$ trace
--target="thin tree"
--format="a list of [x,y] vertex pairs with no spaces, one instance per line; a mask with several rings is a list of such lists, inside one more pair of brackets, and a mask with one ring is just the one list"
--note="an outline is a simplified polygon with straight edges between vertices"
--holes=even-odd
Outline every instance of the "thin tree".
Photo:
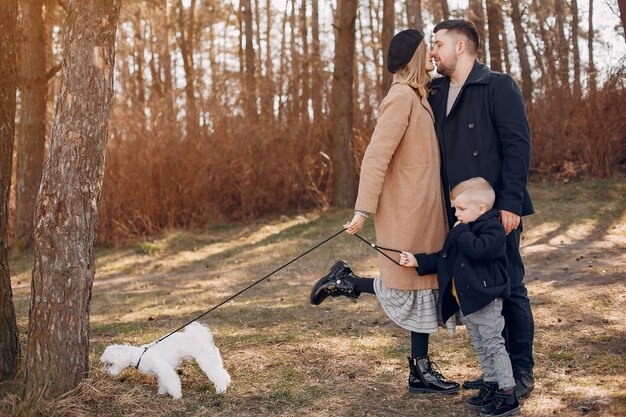
[[486,51],[485,46],[486,42],[485,29],[485,15],[482,0],[469,0],[468,7],[468,16],[471,21],[476,25],[478,32],[481,45],[478,51],[477,56],[481,62],[485,62],[486,58]]
[[179,42],[186,82],[185,86],[187,135],[193,137],[197,135],[199,124],[199,119],[195,95],[195,70],[193,57],[194,45],[194,33],[196,0],[191,0],[189,8],[188,25],[185,21],[185,9],[182,0],[178,0],[178,19],[180,35]]
[[336,26],[335,60],[333,80],[332,103],[333,114],[332,119],[333,133],[332,131],[333,147],[333,204],[338,207],[353,207],[356,198],[357,178],[355,170],[353,143],[353,80],[355,45],[355,27],[357,4],[356,0],[338,0]]
[[571,13],[572,17],[571,26],[571,38],[574,76],[573,85],[573,92],[576,97],[581,97],[582,94],[581,79],[580,54],[578,42],[579,36],[579,14],[577,0],[571,0]]
[[395,10],[395,0],[383,0],[383,21],[381,41],[382,41],[383,61],[383,72],[382,91],[383,95],[386,95],[392,83],[392,74],[386,70],[388,58],[388,49],[394,32]]
[[503,31],[503,21],[500,0],[487,0],[486,2],[488,25],[489,51],[490,63],[491,70],[502,72],[503,69],[502,64],[502,53],[500,36]]
[[315,125],[318,125],[321,119],[322,113],[322,90],[320,87],[322,84],[322,68],[320,46],[319,12],[319,0],[312,0],[312,14],[311,18],[312,32],[312,77],[313,87],[311,95],[314,120]]
[[447,0],[440,0],[440,4],[443,17],[443,20],[449,20],[450,16],[450,12]]
[[421,0],[406,0],[407,15],[409,27],[416,29],[423,32],[424,25],[422,13],[422,4]]
[[104,171],[104,159],[109,117],[113,95],[114,47],[121,0],[70,0],[64,34],[63,73],[50,140],[36,206],[33,254],[34,258],[25,370],[25,386],[28,399],[55,398],[76,387],[88,371],[89,345],[89,319],[91,292],[95,271],[94,249],[98,222],[98,208]]
[[0,19],[0,381],[11,379],[15,375],[19,355],[18,332],[13,302],[8,259],[8,211],[11,183],[13,147],[15,128],[16,102],[16,57],[15,38],[17,11],[17,0],[0,0],[0,9],[5,10],[3,19]]
[[245,40],[245,74],[244,78],[245,82],[245,100],[246,116],[253,121],[257,119],[256,94],[255,52],[253,45],[252,7],[250,0],[241,0],[241,12],[243,13],[243,17]]
[[531,105],[532,101],[533,82],[524,33],[524,29],[522,25],[522,20],[519,0],[511,0],[511,17],[513,25],[517,50],[519,55],[522,79],[522,93],[527,106]]
[[[594,31],[593,20],[593,0],[589,0],[588,28],[588,77],[589,75],[588,88],[589,94],[593,95],[597,91],[596,70],[593,58]],[[622,1],[620,0],[620,8],[621,10]],[[622,17],[624,17],[624,12],[623,10]]]
[[46,128],[46,104],[47,82],[45,66],[45,30],[43,18],[43,0],[31,0],[20,3],[20,14],[19,31],[21,40],[18,44],[18,77],[21,104],[19,114],[20,126],[17,138],[16,175],[16,196],[15,233],[13,241],[13,248],[19,252],[29,249],[32,243],[33,221],[33,213],[35,201],[43,167],[44,151]]
[[570,90],[569,83],[569,50],[568,41],[565,32],[565,13],[564,6],[565,8],[564,0],[555,0],[556,35],[556,44],[558,55],[558,69],[557,73],[560,83],[562,89],[568,91]]

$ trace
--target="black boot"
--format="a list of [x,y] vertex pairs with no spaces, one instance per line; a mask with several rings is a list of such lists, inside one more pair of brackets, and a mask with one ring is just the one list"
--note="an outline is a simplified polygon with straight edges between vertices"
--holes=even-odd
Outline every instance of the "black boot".
[[499,388],[496,392],[492,402],[481,410],[480,415],[482,417],[502,417],[518,415],[521,411],[519,402],[517,398],[515,388],[505,391]]
[[517,398],[523,400],[529,397],[534,388],[534,382],[535,382],[533,374],[528,372],[518,372],[513,374],[514,376],[516,385],[515,389]]
[[451,381],[446,381],[441,373],[433,369],[433,365],[427,356],[416,358],[408,358],[410,371],[408,382],[410,393],[434,393],[451,394],[459,392],[460,388],[458,383]]
[[310,302],[314,305],[319,305],[329,296],[335,297],[342,296],[348,297],[354,303],[360,294],[355,291],[355,283],[358,278],[353,274],[351,269],[345,262],[340,260],[335,263],[328,274],[320,278],[313,287],[310,296]]
[[463,382],[463,385],[462,385],[464,389],[479,389],[483,386],[484,382],[482,374],[481,376],[471,380],[467,380]]
[[481,410],[492,402],[495,396],[495,392],[496,392],[498,388],[498,384],[495,382],[483,382],[483,383],[478,394],[467,401],[468,406],[472,409],[480,411]]

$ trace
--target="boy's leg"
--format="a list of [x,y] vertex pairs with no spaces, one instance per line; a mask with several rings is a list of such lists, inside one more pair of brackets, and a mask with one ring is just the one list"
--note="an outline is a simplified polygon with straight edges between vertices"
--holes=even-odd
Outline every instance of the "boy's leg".
[[498,387],[497,382],[497,376],[493,368],[493,360],[488,356],[484,347],[480,330],[481,323],[485,323],[486,319],[483,315],[483,310],[463,317],[462,320],[465,324],[473,346],[479,359],[481,369],[484,374],[484,380],[480,385],[478,394],[468,400],[467,403],[469,407],[475,410],[480,410],[491,403],[494,399],[495,393]]

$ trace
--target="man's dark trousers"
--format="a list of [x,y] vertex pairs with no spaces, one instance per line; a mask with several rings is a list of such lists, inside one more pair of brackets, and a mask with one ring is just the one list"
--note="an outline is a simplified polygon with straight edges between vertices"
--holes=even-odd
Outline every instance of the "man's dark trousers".
[[523,281],[525,272],[519,249],[520,245],[520,236],[522,232],[522,221],[519,227],[507,235],[506,246],[506,251],[508,262],[508,273],[510,281],[510,295],[504,298],[502,314],[505,319],[505,325],[504,336],[515,375],[519,373],[532,373],[534,366],[533,353],[534,323],[527,291]]

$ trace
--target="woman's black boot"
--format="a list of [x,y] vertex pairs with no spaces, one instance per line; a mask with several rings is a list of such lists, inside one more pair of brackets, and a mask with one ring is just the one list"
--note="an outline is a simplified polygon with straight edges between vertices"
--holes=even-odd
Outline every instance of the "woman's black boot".
[[455,382],[445,380],[441,373],[433,369],[433,365],[428,356],[416,358],[408,358],[410,371],[408,382],[410,393],[432,393],[451,394],[459,392],[460,388],[459,384]]
[[329,296],[335,297],[342,296],[348,297],[354,303],[361,293],[355,291],[355,285],[358,278],[353,273],[350,267],[345,262],[340,260],[335,263],[328,274],[320,278],[313,287],[310,296],[310,302],[314,305],[319,305]]

